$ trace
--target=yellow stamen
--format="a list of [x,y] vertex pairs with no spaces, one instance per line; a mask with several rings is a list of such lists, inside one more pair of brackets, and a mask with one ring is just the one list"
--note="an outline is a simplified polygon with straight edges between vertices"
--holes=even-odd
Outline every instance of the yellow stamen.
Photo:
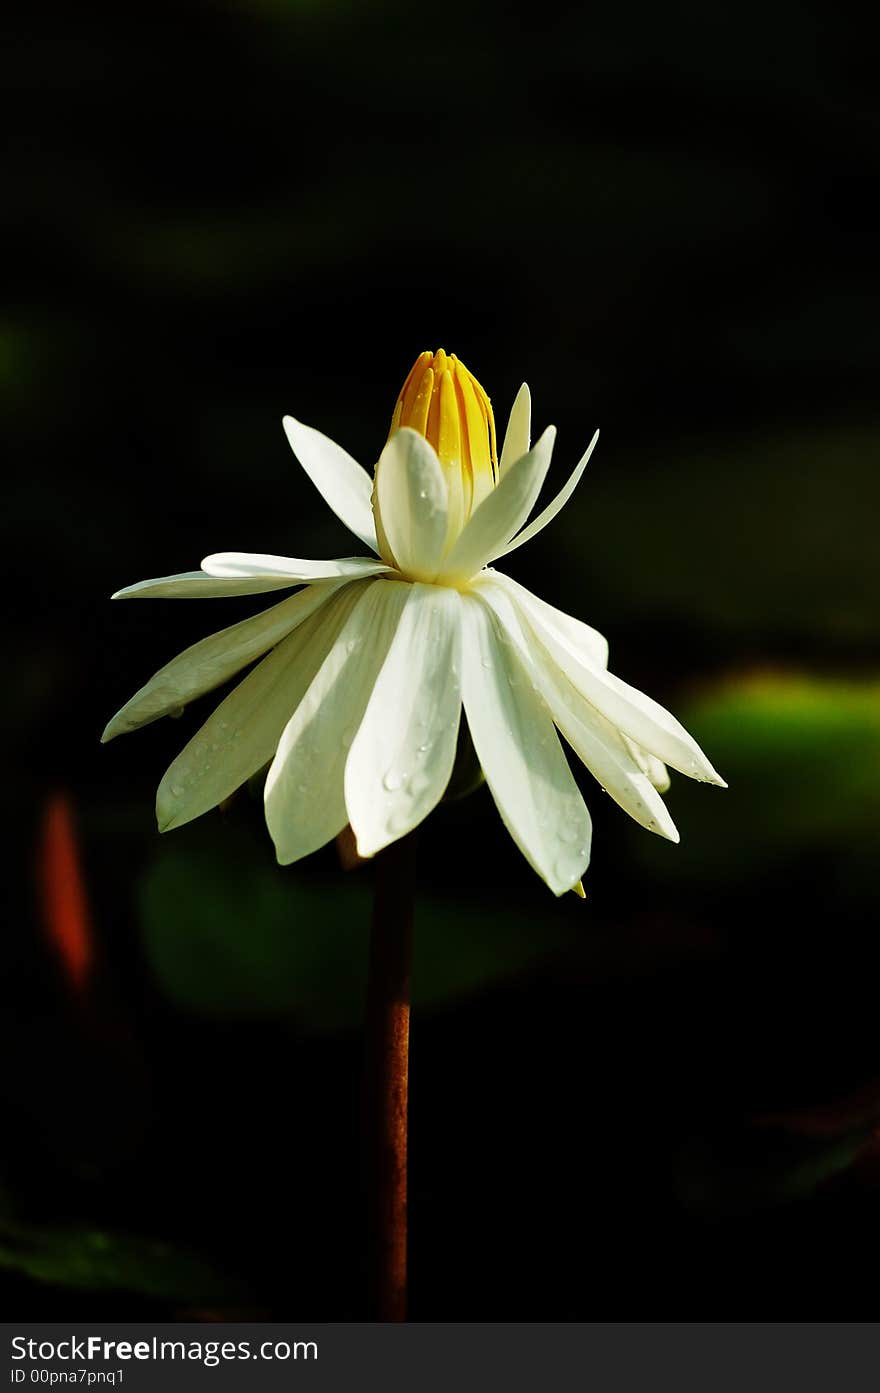
[[495,425],[490,399],[482,387],[459,359],[439,348],[436,353],[424,352],[419,355],[403,386],[393,414],[389,437],[402,427],[413,429],[427,438],[443,465],[449,489],[449,545],[454,540],[474,509],[498,482],[498,470]]

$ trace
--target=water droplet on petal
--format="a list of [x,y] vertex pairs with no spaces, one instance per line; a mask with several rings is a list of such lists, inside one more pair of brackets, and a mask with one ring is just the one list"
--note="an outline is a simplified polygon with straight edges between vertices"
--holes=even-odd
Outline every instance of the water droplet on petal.
[[559,856],[555,862],[554,871],[559,880],[565,882],[573,882],[581,876],[583,869],[583,858],[585,854],[584,849],[578,849],[577,853],[567,852]]
[[400,789],[406,781],[407,777],[406,773],[392,769],[389,769],[385,774],[382,781],[385,791],[394,792]]

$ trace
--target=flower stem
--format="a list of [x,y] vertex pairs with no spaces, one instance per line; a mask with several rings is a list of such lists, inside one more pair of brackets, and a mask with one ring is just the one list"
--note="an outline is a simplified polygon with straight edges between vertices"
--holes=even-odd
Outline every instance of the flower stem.
[[411,833],[386,848],[376,859],[366,1020],[366,1046],[364,1096],[367,1186],[369,1221],[371,1292],[376,1319],[386,1322],[403,1322],[406,1317],[407,1275],[407,1112],[411,959],[415,885],[416,833]]

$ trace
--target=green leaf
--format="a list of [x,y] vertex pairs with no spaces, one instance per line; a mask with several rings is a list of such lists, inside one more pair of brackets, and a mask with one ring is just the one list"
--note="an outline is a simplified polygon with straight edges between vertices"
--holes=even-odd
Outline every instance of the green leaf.
[[[180,1008],[211,1017],[291,1016],[308,1028],[331,1029],[358,1024],[363,1014],[372,897],[369,870],[335,874],[277,867],[267,850],[255,846],[244,836],[230,844],[228,831],[212,821],[196,836],[162,849],[139,889],[144,948],[151,967],[165,994]],[[551,913],[541,920],[500,902],[488,913],[480,905],[424,896],[417,901],[412,998],[416,1007],[436,1007],[514,973],[571,942],[582,920],[577,914]]]
[[793,673],[759,673],[727,680],[679,713],[729,783],[728,790],[708,789],[674,775],[669,800],[682,835],[682,845],[671,852],[639,837],[639,859],[657,875],[736,884],[787,859],[814,855],[833,856],[860,875],[876,857],[876,830],[880,816],[880,681],[836,680]]
[[186,1301],[227,1301],[242,1297],[241,1290],[189,1250],[157,1240],[118,1233],[83,1225],[45,1226],[21,1222],[5,1216],[0,1219],[0,1268],[16,1271],[36,1280],[72,1288],[96,1291],[123,1290],[157,1298]]

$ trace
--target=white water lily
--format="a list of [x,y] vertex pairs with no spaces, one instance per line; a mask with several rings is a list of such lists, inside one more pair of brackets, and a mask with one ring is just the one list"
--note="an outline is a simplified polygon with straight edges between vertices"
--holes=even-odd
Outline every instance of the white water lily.
[[598,631],[545,603],[491,565],[541,532],[570,498],[590,458],[598,432],[559,494],[529,523],[549,466],[556,430],[550,426],[530,448],[530,395],[524,384],[515,399],[499,460],[490,399],[459,360],[442,352],[420,355],[402,390],[374,478],[332,440],[288,416],[283,423],[293,451],[324,499],[372,555],[325,562],[230,551],[208,556],[197,571],[141,582],[118,592],[113,598],[224,597],[304,587],[271,608],[203,639],[162,668],[108,723],[104,741],[174,712],[261,659],[220,704],[166,772],[157,794],[159,829],[179,827],[214,807],[271,760],[265,787],[265,815],[281,864],[294,862],[327,843],[351,823],[360,855],[368,858],[421,823],[442,798],[453,772],[462,708],[479,762],[502,819],[528,861],[556,894],[577,889],[590,859],[591,820],[557,734],[557,729],[611,797],[642,826],[676,842],[679,836],[659,793],[669,785],[665,765],[699,781],[724,784],[694,740],[667,710],[607,671],[608,644]]

